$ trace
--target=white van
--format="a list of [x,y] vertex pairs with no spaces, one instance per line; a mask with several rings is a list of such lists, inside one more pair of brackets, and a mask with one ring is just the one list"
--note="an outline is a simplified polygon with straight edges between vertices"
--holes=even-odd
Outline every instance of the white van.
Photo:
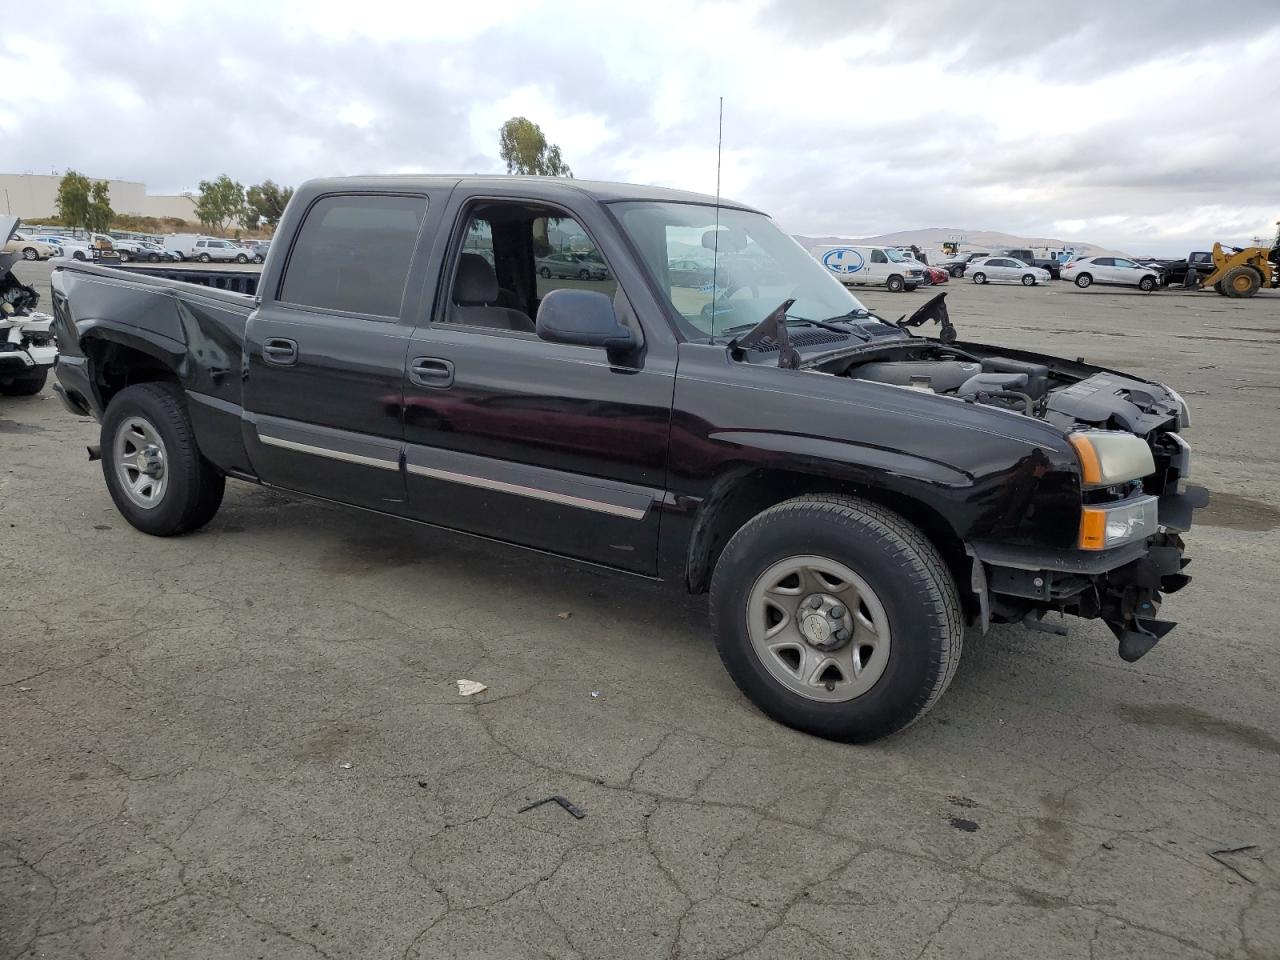
[[923,282],[924,272],[921,264],[893,247],[850,245],[823,245],[808,251],[830,272],[847,285],[882,285],[892,292],[913,290]]

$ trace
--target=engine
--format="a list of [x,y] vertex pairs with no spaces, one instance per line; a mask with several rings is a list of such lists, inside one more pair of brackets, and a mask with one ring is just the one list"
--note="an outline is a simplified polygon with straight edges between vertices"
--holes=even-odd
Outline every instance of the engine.
[[1050,370],[1046,365],[1003,357],[979,357],[966,355],[923,356],[917,359],[876,360],[850,366],[844,374],[850,377],[953,396],[963,400],[1006,407],[1032,415],[1043,416],[1050,387]]

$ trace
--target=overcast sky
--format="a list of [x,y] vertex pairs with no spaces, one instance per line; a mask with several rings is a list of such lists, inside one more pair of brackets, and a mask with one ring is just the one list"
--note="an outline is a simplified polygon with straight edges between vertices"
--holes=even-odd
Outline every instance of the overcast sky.
[[860,236],[919,227],[957,227],[1086,240],[1139,253],[1177,253],[1206,243],[1273,235],[1280,212],[1280,27],[1270,3],[1242,5],[1239,16],[1216,16],[1202,0],[1191,2],[847,2],[811,0],[747,3],[417,3],[394,9],[375,2],[243,3],[227,0],[191,6],[172,0],[165,4],[60,3],[7,9],[0,47],[6,94],[0,101],[0,172],[51,172],[73,167],[92,176],[142,180],[154,194],[193,190],[199,180],[225,171],[246,184],[269,177],[289,185],[313,176],[393,172],[504,172],[497,151],[497,128],[511,115],[531,117],[561,148],[577,176],[715,191],[716,98],[725,96],[723,193],[769,211],[793,234]]

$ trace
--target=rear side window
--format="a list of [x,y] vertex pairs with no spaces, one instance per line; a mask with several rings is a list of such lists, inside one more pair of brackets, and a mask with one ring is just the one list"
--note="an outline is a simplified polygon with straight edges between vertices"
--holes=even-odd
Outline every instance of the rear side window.
[[293,245],[278,299],[290,304],[385,318],[398,318],[416,239],[427,207],[425,196],[368,195],[323,197],[310,208]]

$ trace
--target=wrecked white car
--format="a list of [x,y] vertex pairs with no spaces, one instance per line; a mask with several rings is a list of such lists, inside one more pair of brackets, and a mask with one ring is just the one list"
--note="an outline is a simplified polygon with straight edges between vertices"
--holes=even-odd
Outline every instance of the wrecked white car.
[[[34,312],[40,297],[33,288],[18,281],[11,271],[12,264],[22,257],[22,253],[1,253],[0,258],[0,396],[27,396],[36,394],[44,387],[49,371],[54,365],[57,355],[56,341],[50,330],[51,316]],[[17,217],[0,215],[0,235],[6,242],[14,235],[19,221]]]

